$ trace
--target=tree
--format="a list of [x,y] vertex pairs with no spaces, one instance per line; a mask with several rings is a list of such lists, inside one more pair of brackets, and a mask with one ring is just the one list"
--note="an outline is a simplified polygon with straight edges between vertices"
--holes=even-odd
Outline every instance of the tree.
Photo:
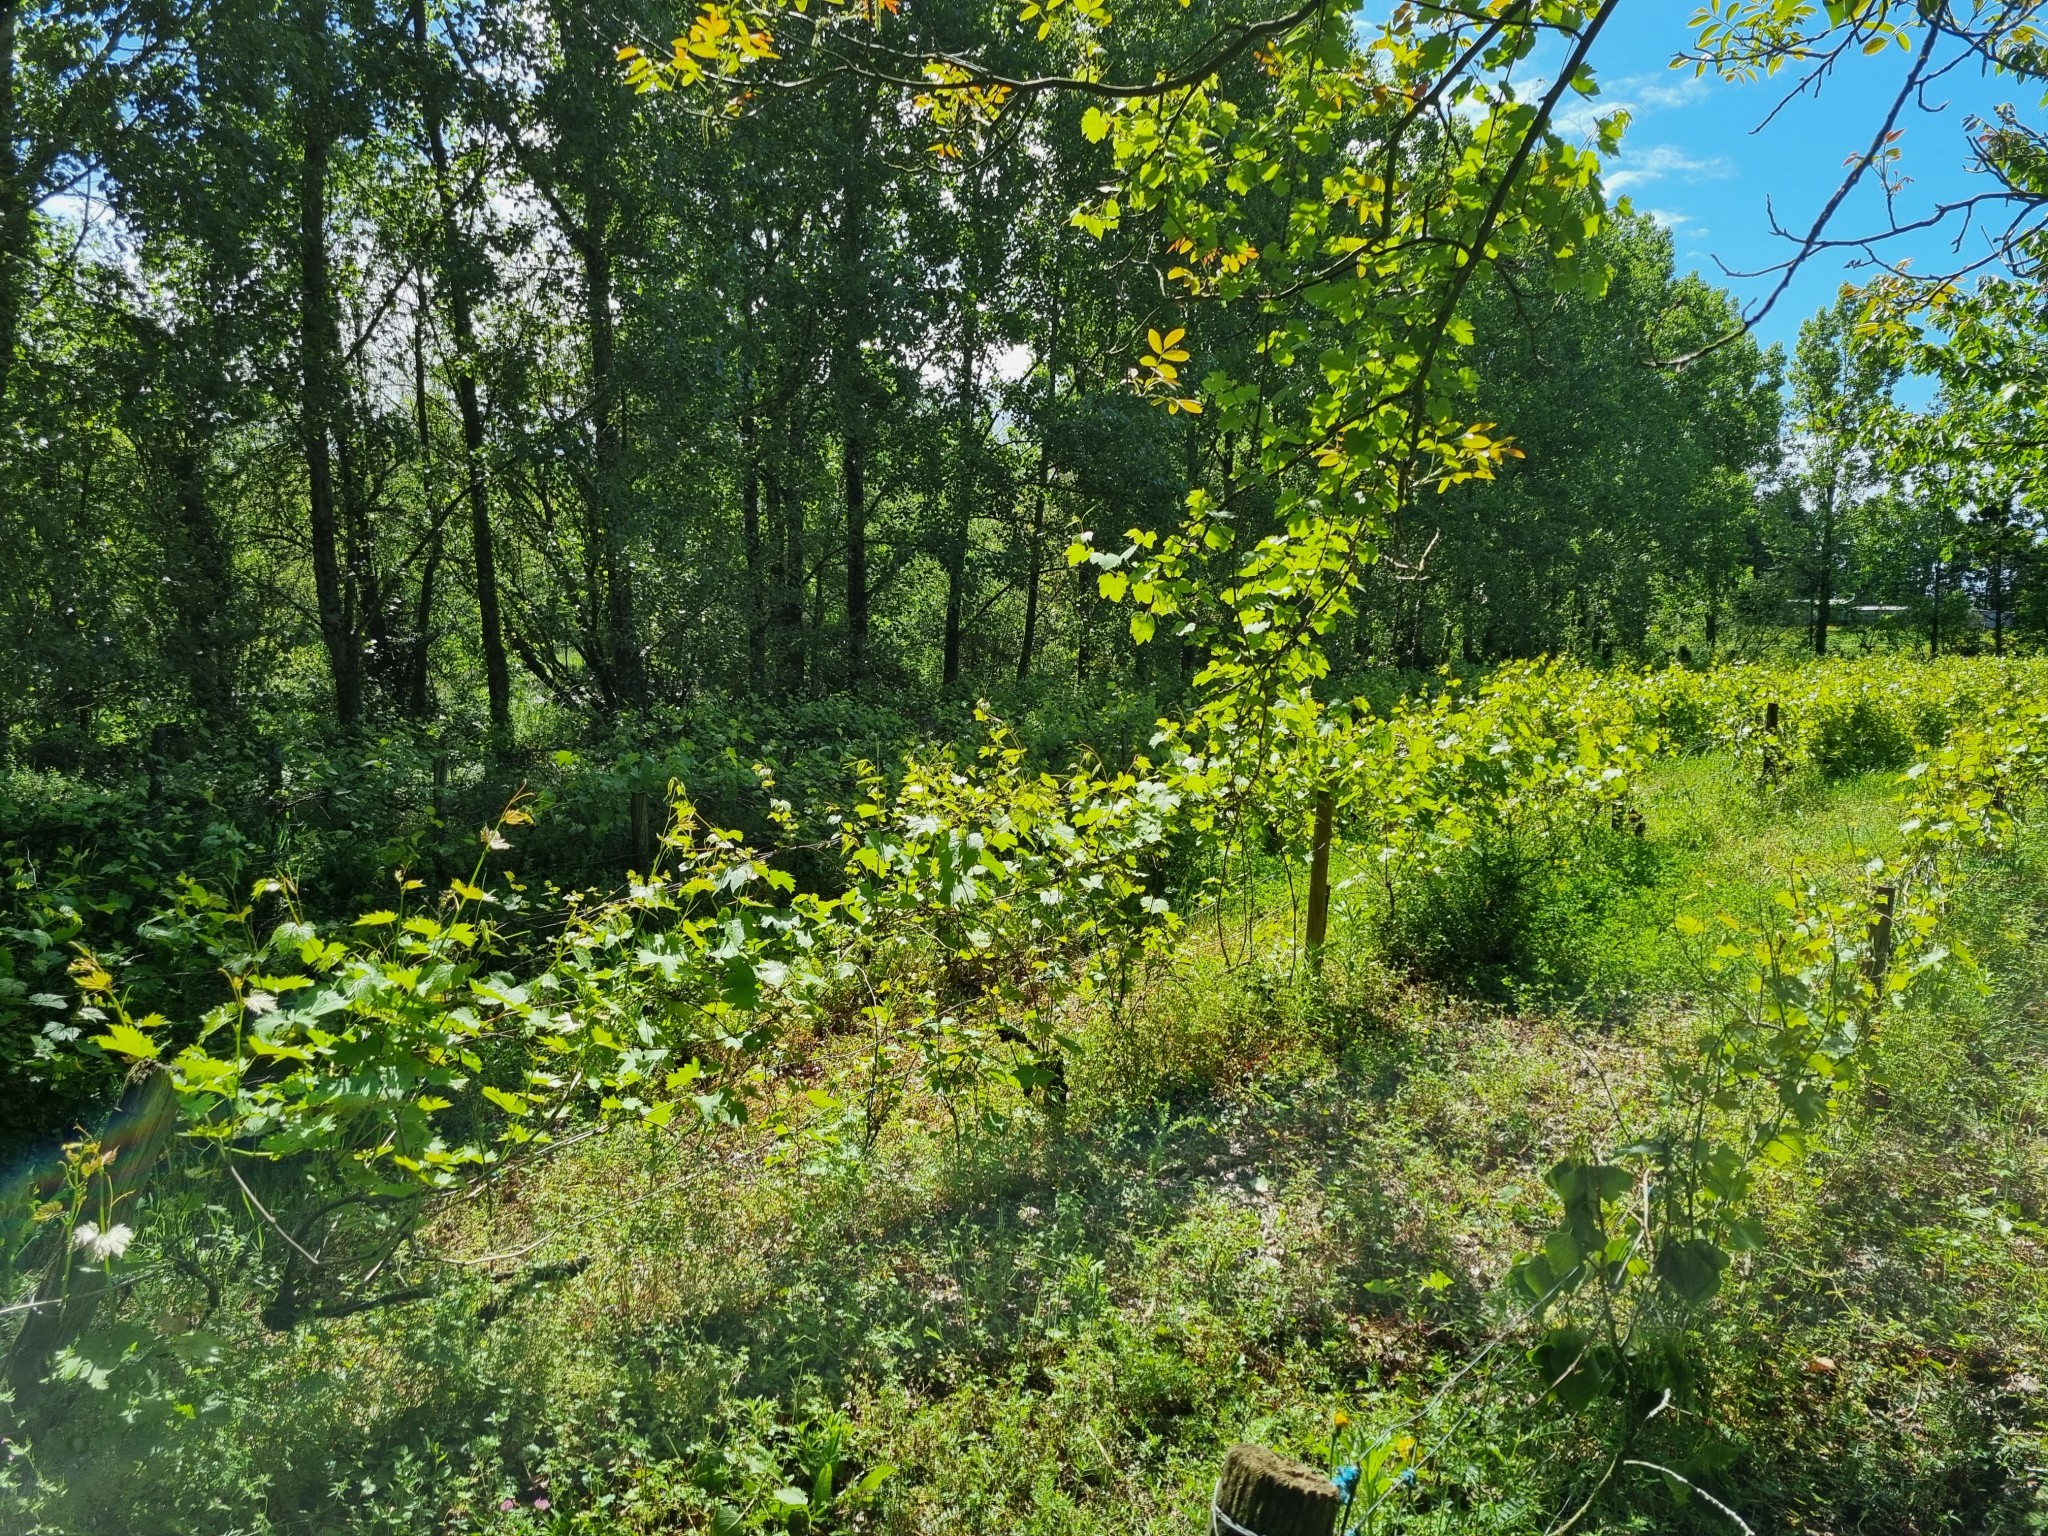
[[1790,370],[1797,498],[1785,534],[1812,605],[1811,642],[1816,655],[1825,655],[1841,578],[1849,567],[1858,513],[1880,482],[1882,468],[1874,452],[1874,430],[1899,374],[1882,350],[1862,343],[1857,336],[1857,301],[1846,296],[1803,323]]

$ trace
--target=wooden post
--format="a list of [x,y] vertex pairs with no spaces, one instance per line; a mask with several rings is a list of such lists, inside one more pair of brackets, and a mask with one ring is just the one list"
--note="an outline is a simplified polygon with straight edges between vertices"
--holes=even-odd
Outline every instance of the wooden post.
[[149,804],[154,805],[161,801],[163,793],[162,775],[169,750],[170,728],[168,724],[160,723],[152,727],[147,763],[148,784],[147,799]]
[[1211,1536],[1333,1536],[1342,1505],[1342,1495],[1326,1474],[1256,1445],[1238,1444],[1229,1449],[1216,1489],[1210,1523]]
[[1326,788],[1319,792],[1316,803],[1308,898],[1306,944],[1311,952],[1320,951],[1326,940],[1330,899],[1330,855],[1333,831],[1333,794]]
[[442,753],[435,756],[432,765],[432,799],[431,810],[434,823],[432,870],[434,882],[438,886],[445,877],[446,823],[446,796],[449,773],[448,755]]
[[636,790],[631,793],[629,805],[629,863],[642,872],[651,861],[654,838],[652,827],[651,797],[646,791]]
[[[6,1378],[14,1393],[16,1415],[40,1423],[42,1405],[37,1400],[49,1360],[62,1347],[79,1338],[115,1287],[108,1271],[71,1253],[71,1232],[61,1230],[51,1235],[55,1250],[45,1264],[19,1330],[6,1354]],[[176,1140],[180,1104],[170,1073],[154,1062],[139,1064],[129,1075],[112,1120],[100,1135],[103,1145],[118,1148],[120,1156],[92,1178],[87,1210],[112,1210],[132,1224],[135,1206],[158,1161]]]
[[1767,782],[1775,781],[1779,765],[1779,751],[1780,709],[1777,700],[1766,703],[1764,727],[1767,738],[1764,748],[1764,777]]
[[1888,884],[1877,888],[1874,905],[1875,913],[1871,926],[1870,951],[1866,964],[1866,973],[1871,981],[1881,989],[1887,974],[1894,941],[1894,915],[1898,886]]

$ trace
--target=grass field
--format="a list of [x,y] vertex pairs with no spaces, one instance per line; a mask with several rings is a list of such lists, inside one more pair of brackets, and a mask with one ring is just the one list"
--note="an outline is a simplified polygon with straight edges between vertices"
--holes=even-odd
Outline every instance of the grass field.
[[[116,1520],[146,1478],[165,1531],[620,1532],[758,1529],[1108,1533],[1197,1531],[1223,1449],[1246,1437],[1321,1461],[1337,1425],[1414,1472],[1359,1527],[1372,1532],[1611,1531],[2018,1532],[2048,1527],[2048,1274],[2042,1240],[2048,848],[2029,840],[1967,884],[1955,920],[1978,965],[1884,1038],[1879,1079],[1823,1149],[1768,1178],[1769,1249],[1742,1256],[1690,1364],[1701,1391],[1650,1420],[1618,1459],[1604,1408],[1571,1411],[1545,1395],[1498,1281],[1548,1219],[1545,1167],[1604,1145],[1653,1090],[1659,1037],[1689,1028],[1693,956],[1671,922],[1679,910],[1763,904],[1794,864],[1843,878],[1898,839],[1893,775],[1763,789],[1724,758],[1663,762],[1642,790],[1646,832],[1600,883],[1536,912],[1522,948],[1569,958],[1554,974],[1431,983],[1394,970],[1367,881],[1354,886],[1318,972],[1291,951],[1285,882],[1272,881],[1250,954],[1228,963],[1190,927],[1190,951],[1121,1017],[1084,1017],[1063,1104],[1001,1103],[964,1125],[935,1104],[905,1104],[872,1144],[605,1132],[445,1215],[434,1239],[461,1278],[430,1301],[299,1329],[290,1348],[248,1352],[189,1413],[214,1431],[165,1437],[147,1463],[118,1471],[44,1452],[42,1474]],[[863,1042],[849,1035],[787,1044],[794,1086],[825,1095],[854,1076]]]

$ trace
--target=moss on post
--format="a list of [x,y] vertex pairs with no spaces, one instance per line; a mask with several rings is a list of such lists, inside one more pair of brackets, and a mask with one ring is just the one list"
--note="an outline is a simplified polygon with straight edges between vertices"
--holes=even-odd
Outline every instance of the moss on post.
[[1228,1451],[1216,1491],[1215,1509],[1225,1520],[1212,1521],[1212,1536],[1236,1536],[1237,1529],[1259,1536],[1332,1536],[1340,1513],[1341,1495],[1326,1474],[1257,1445],[1237,1444]]

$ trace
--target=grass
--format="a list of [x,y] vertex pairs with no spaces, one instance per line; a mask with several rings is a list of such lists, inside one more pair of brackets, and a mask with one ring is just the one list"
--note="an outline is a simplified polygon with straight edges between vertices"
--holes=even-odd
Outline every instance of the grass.
[[[44,1467],[88,1529],[132,1529],[138,1507],[164,1532],[655,1533],[756,1529],[1103,1534],[1199,1531],[1223,1449],[1244,1437],[1319,1461],[1340,1410],[1374,1433],[1411,1438],[1420,1477],[1372,1517],[1371,1532],[1495,1533],[1588,1532],[1730,1532],[1731,1517],[1646,1467],[1609,1467],[1604,1409],[1575,1415],[1545,1398],[1498,1280],[1554,1213],[1541,1173],[1559,1157],[1602,1144],[1653,1091],[1658,1042],[1687,1027],[1687,960],[1670,922],[1682,905],[1757,903],[1792,868],[1842,876],[1896,837],[1887,778],[1758,788],[1710,759],[1664,766],[1645,794],[1646,835],[1564,904],[1533,908],[1531,948],[1572,953],[1582,988],[1427,984],[1388,968],[1383,920],[1359,901],[1315,973],[1270,937],[1249,962],[1196,946],[1123,1019],[1083,1019],[1064,1109],[1017,1103],[963,1133],[931,1104],[911,1103],[864,1157],[774,1142],[760,1129],[693,1138],[620,1132],[588,1140],[446,1217],[434,1241],[457,1276],[434,1300],[314,1327],[216,1370],[181,1426],[55,1450]],[[1770,1247],[1742,1258],[1695,1354],[1704,1407],[1658,1418],[1634,1457],[1685,1471],[1758,1532],[2018,1532],[2048,1529],[2048,1071],[2040,1047],[2048,1005],[2048,850],[2035,841],[1967,885],[1958,919],[1982,972],[1886,1038],[1883,1080],[1824,1148],[1769,1187]],[[853,1042],[811,1044],[828,1083]]]

